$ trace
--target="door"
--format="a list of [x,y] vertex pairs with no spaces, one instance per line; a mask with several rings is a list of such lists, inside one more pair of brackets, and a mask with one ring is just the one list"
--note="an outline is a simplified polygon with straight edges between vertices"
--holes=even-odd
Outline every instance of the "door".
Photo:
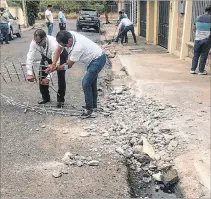
[[168,41],[169,25],[169,13],[170,5],[170,1],[159,1],[159,16],[158,33],[158,45],[159,45],[167,49],[168,47]]
[[147,1],[140,1],[140,36],[144,37],[145,39],[146,37],[146,23],[147,7]]

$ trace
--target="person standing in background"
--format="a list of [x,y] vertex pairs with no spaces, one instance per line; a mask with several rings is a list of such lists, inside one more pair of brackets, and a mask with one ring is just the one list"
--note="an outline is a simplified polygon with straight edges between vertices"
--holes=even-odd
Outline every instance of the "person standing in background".
[[211,5],[209,5],[205,10],[205,14],[198,16],[194,24],[193,25],[192,29],[196,32],[194,46],[194,56],[192,60],[192,65],[190,73],[192,74],[196,74],[197,73],[196,70],[198,66],[198,61],[200,57],[199,66],[199,70],[198,75],[207,75],[207,73],[205,69],[205,67],[208,55],[211,48]]
[[58,14],[59,25],[60,31],[62,30],[66,30],[66,18],[64,13],[64,9],[62,8],[61,8]]
[[9,31],[9,27],[8,25],[9,21],[9,17],[8,14],[5,9],[6,8],[0,8],[0,41],[2,45],[4,40],[5,40],[5,43],[8,44],[9,44],[9,33],[8,35]]
[[53,29],[53,18],[52,9],[52,5],[48,5],[47,10],[45,12],[45,16],[46,24],[48,28],[48,35],[52,35]]

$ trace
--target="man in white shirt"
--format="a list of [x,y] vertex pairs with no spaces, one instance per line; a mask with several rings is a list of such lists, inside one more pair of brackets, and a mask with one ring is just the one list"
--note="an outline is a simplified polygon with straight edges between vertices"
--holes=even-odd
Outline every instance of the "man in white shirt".
[[48,35],[52,35],[53,29],[53,15],[51,11],[52,11],[52,5],[48,5],[47,10],[45,12],[45,16],[46,24],[48,28]]
[[[50,77],[45,71],[48,65],[52,63],[52,57],[56,50],[58,46],[58,44],[55,37],[49,35],[47,36],[44,30],[40,29],[37,29],[34,33],[34,38],[31,42],[29,50],[27,56],[26,64],[27,74],[27,80],[31,82],[33,82],[35,77],[34,78],[34,73],[32,68],[35,55],[36,51],[39,51],[42,57],[40,64],[41,65],[39,73],[39,84],[40,92],[42,95],[42,101],[38,103],[40,104],[44,104],[48,102],[50,102],[49,85],[49,81]],[[63,70],[59,70],[61,71],[57,71],[58,79],[58,88],[57,103],[57,107],[61,107],[64,103],[64,99],[66,88],[65,75],[65,71]],[[60,64],[66,63],[68,56],[67,51],[65,50],[61,53],[60,58]]]
[[[61,31],[57,34],[56,39],[59,44],[56,52],[55,52],[52,65],[49,65],[49,71],[60,70],[66,70],[71,67],[76,62],[82,62],[87,68],[87,72],[84,77],[82,81],[82,85],[85,97],[85,101],[86,105],[82,116],[86,117],[90,117],[93,112],[93,109],[97,108],[97,81],[98,75],[104,66],[106,62],[106,57],[102,49],[95,43],[89,39],[84,36],[73,31]],[[60,65],[56,67],[56,64],[60,53],[66,46],[68,54],[68,59],[67,63]]]
[[133,24],[128,18],[124,18],[122,19],[121,20],[121,21],[119,25],[120,32],[117,37],[115,42],[119,43],[118,42],[118,41],[121,36],[121,43],[123,44],[124,39],[126,36],[128,31],[131,31],[132,33],[132,34],[134,41],[135,45],[137,42],[136,37]]
[[59,26],[60,30],[66,30],[66,18],[64,14],[64,10],[65,9],[61,8],[58,14]]

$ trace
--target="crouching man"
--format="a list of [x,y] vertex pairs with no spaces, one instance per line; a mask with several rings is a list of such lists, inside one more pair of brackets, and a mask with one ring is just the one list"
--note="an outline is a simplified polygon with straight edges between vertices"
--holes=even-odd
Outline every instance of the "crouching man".
[[[47,68],[48,64],[52,64],[52,57],[54,53],[58,46],[58,44],[55,37],[48,35],[47,36],[45,31],[41,29],[37,29],[34,33],[34,38],[31,42],[29,50],[27,56],[26,64],[27,74],[27,80],[31,82],[33,82],[35,77],[32,68],[33,63],[35,56],[36,51],[40,52],[42,59],[41,57],[39,76],[39,83],[40,92],[42,96],[42,101],[38,102],[38,104],[44,104],[48,102],[50,102],[49,85],[50,76],[44,71]],[[65,75],[65,71],[60,70],[62,71],[57,71],[58,79],[58,86],[57,103],[57,107],[59,107],[63,106],[65,99],[64,99],[66,88]],[[64,50],[61,54],[61,56],[59,53],[60,59],[60,64],[66,63],[68,55],[66,50]]]
[[[82,81],[82,85],[84,93],[85,99],[85,109],[82,114],[82,116],[89,117],[93,113],[93,109],[97,108],[97,96],[98,98],[97,89],[97,81],[98,75],[104,66],[106,62],[106,56],[100,47],[95,43],[89,39],[84,36],[73,31],[69,31],[62,30],[57,34],[56,39],[59,44],[54,56],[52,65],[49,65],[49,69],[51,72],[55,70],[66,70],[72,67],[75,62],[82,62],[87,67],[87,71]],[[68,61],[62,65],[56,66],[57,61],[61,52],[66,47],[68,54]]]

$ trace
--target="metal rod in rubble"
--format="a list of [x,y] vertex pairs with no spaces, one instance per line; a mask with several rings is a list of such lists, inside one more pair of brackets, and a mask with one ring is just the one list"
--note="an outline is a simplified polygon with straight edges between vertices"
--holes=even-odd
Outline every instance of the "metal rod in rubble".
[[2,77],[5,82],[6,84],[7,82],[2,73],[0,73]]
[[22,72],[24,77],[25,81],[27,81],[26,78],[23,67],[22,63],[20,63]]
[[6,69],[8,74],[11,81],[12,83],[12,79],[8,69],[5,64],[4,66]]
[[20,81],[21,81],[17,71],[15,66],[13,61],[12,64],[14,68],[16,73],[19,80]]
[[37,84],[37,79],[35,73],[33,65],[32,64],[32,69],[34,77],[34,78]]

